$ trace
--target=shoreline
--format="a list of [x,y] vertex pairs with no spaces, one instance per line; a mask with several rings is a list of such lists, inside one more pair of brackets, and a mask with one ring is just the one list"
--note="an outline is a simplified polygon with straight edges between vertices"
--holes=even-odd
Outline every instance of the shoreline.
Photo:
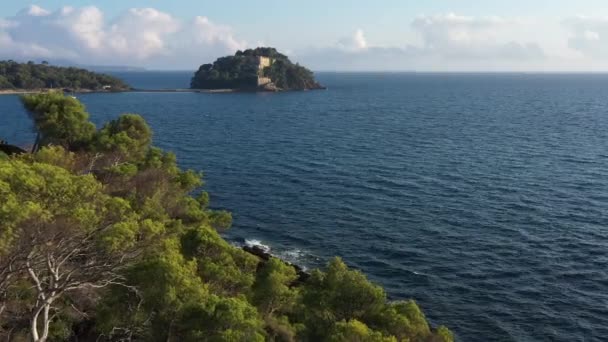
[[89,93],[112,93],[127,92],[131,90],[102,90],[82,89],[67,91],[65,89],[57,88],[42,88],[40,89],[0,89],[0,95],[14,95],[33,94],[37,94],[49,92],[54,91],[60,91],[64,93],[84,94]]
[[239,247],[244,251],[254,256],[258,257],[259,261],[259,265],[263,265],[272,258],[275,258],[287,265],[293,267],[297,275],[297,279],[293,285],[300,283],[305,283],[310,277],[312,275],[301,266],[288,261],[270,253],[259,246],[255,245],[251,246],[246,245]]
[[225,93],[235,93],[239,92],[248,93],[254,92],[259,93],[292,92],[297,91],[326,90],[326,87],[315,88],[298,90],[282,90],[274,91],[264,90],[230,89],[196,89],[182,88],[160,89],[140,89],[134,88],[126,90],[103,90],[81,89],[71,91],[67,91],[60,89],[53,89],[49,88],[39,89],[0,89],[0,95],[13,95],[36,94],[54,91],[62,91],[65,93],[80,94],[103,93],[204,93],[208,94]]

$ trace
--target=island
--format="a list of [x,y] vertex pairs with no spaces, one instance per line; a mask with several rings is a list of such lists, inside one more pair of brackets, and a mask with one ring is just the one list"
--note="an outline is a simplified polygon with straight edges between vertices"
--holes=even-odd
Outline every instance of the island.
[[0,93],[22,93],[42,91],[53,89],[59,89],[68,92],[107,92],[126,91],[131,89],[129,85],[117,78],[104,74],[92,72],[81,68],[52,66],[45,62],[38,64],[33,62],[21,63],[11,60],[6,61],[0,61]]
[[312,71],[296,63],[291,62],[287,56],[278,52],[275,48],[267,47],[259,47],[255,49],[248,49],[244,51],[237,51],[235,55],[218,58],[213,64],[204,64],[199,67],[191,81],[191,89],[218,90],[275,91],[325,89],[315,79]]

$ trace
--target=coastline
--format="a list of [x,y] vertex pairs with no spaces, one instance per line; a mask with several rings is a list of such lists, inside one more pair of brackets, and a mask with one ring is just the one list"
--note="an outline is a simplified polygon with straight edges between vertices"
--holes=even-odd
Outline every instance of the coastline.
[[[201,93],[214,94],[218,93],[255,92],[265,93],[272,92],[286,92],[299,91],[322,90],[326,90],[326,87],[297,90],[277,90],[273,91],[267,90],[263,90],[254,89],[256,90],[238,89],[192,89],[186,88],[164,89],[138,89],[134,88],[126,90],[104,90],[82,89],[66,91],[62,90],[67,93],[81,94],[98,93],[124,93],[128,92],[141,93]],[[61,89],[44,88],[42,89],[0,89],[0,95],[12,95],[35,94],[61,90]]]
[[152,93],[228,93],[239,92],[239,89],[201,89],[179,88],[173,89],[132,89],[124,92]]
[[270,253],[257,245],[249,246],[246,245],[239,247],[244,251],[258,257],[261,266],[272,258],[276,258],[285,264],[289,266],[294,268],[298,277],[295,283],[291,285],[304,283],[310,278],[311,274],[305,270],[302,266],[295,264]]
[[31,94],[35,94],[44,93],[52,91],[62,91],[65,93],[73,93],[77,94],[90,93],[108,93],[127,92],[131,90],[102,90],[84,89],[72,90],[66,91],[66,89],[56,88],[41,88],[39,89],[0,89],[0,95],[16,95]]

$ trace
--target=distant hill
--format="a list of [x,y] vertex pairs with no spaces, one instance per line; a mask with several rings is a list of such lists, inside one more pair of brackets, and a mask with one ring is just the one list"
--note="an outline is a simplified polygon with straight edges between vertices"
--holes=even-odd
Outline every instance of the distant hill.
[[233,89],[279,91],[284,90],[297,90],[322,89],[321,85],[315,80],[313,72],[301,65],[292,63],[287,56],[280,53],[274,48],[266,47],[260,47],[243,51],[237,51],[235,55],[218,58],[213,64],[202,64],[191,80],[191,89]]
[[0,90],[6,90],[17,89],[28,90],[58,88],[67,88],[77,91],[81,90],[98,91],[119,91],[130,90],[129,86],[121,80],[109,75],[92,72],[81,68],[52,66],[45,62],[38,64],[33,62],[21,63],[9,60],[7,61],[0,61]]
[[142,67],[137,66],[121,65],[105,65],[85,64],[81,64],[68,59],[55,58],[43,59],[20,59],[12,58],[9,56],[2,56],[0,53],[0,60],[13,60],[19,63],[27,63],[32,60],[36,64],[40,64],[44,63],[55,66],[62,67],[73,67],[77,68],[84,69],[95,72],[113,72],[136,71],[146,71],[149,69]]

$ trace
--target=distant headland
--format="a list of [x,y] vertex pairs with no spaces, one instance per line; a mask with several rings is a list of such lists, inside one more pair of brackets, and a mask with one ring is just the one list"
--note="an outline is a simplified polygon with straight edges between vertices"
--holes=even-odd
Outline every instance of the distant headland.
[[80,68],[51,66],[47,62],[37,63],[32,62],[24,63],[19,63],[12,60],[0,61],[0,94],[12,94],[37,92],[51,90],[62,90],[68,92],[103,92],[126,91],[131,89],[129,85],[117,78],[108,75],[93,72]]
[[296,63],[292,63],[287,56],[278,52],[275,48],[267,47],[257,47],[259,48],[238,51],[232,56],[219,57],[213,64],[204,64],[199,67],[191,81],[191,88],[208,90],[227,89],[245,91],[282,91],[301,90],[324,89],[315,79],[312,71]]

